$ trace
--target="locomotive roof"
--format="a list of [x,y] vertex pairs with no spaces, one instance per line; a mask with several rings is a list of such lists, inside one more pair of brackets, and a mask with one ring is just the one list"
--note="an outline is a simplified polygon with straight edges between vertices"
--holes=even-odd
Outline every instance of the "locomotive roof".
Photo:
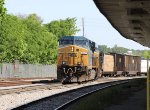
[[64,36],[59,39],[60,40],[88,40],[88,39],[82,36]]

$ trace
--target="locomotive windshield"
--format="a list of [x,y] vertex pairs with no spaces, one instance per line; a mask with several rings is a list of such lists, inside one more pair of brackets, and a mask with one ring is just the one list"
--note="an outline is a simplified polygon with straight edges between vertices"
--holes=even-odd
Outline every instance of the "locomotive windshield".
[[78,40],[80,39],[74,41],[76,42],[73,44],[81,46],[86,46],[88,42],[86,41],[88,40]]
[[65,39],[67,40],[61,40],[59,41],[59,45],[73,45],[73,40],[69,40]]
[[65,36],[59,39],[59,46],[72,45],[76,45],[84,47],[88,47],[88,45],[89,41],[84,37],[76,36]]

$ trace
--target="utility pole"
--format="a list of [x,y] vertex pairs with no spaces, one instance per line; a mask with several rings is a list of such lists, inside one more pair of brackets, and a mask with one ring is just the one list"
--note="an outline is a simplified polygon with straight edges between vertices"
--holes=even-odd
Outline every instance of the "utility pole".
[[84,18],[82,18],[82,24],[83,36],[84,38]]

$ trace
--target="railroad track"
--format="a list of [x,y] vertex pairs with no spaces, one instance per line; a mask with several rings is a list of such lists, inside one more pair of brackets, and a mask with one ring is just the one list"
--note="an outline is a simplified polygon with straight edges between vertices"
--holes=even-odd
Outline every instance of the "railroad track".
[[[62,87],[65,87],[70,88],[70,87],[78,85],[78,83],[72,83],[63,85],[62,83],[58,82],[52,82],[54,83],[43,84],[39,84],[25,85],[21,85],[14,87],[15,86],[9,87],[7,88],[6,86],[6,89],[5,87],[1,87],[0,90],[0,96],[3,95],[16,93],[19,94],[23,92],[28,92],[38,90],[47,90],[58,89]],[[88,83],[86,82],[82,82],[82,84],[84,83]],[[91,82],[93,81],[89,81],[87,82]],[[4,90],[3,88],[4,88],[5,88]]]
[[[18,94],[22,92],[32,91],[37,90],[49,90],[61,87],[63,85],[61,83],[55,82],[50,82],[52,83],[44,84],[39,84],[25,85],[19,85],[15,87],[14,86],[10,87],[6,88],[8,87],[0,87],[0,96],[3,95],[17,93]],[[79,84],[76,83],[72,83],[71,85],[69,84],[64,85],[69,88],[70,87],[77,85]],[[107,83],[108,79],[107,78],[105,79],[103,78],[98,80],[102,81],[101,80],[104,82],[106,81]],[[92,80],[93,81],[87,81],[89,82],[88,83],[94,81]],[[83,83],[87,83],[87,82],[83,82]],[[3,89],[4,88],[6,89]]]
[[[45,84],[36,84],[36,81],[35,84],[26,85],[22,84],[24,85],[19,84],[21,85],[12,86],[11,88],[11,86],[7,88],[7,86],[5,87],[0,87],[0,96],[3,95],[16,93],[19,94],[23,92],[28,92],[38,90],[45,90],[58,89],[64,86],[69,88],[70,87],[80,84],[78,83],[74,83],[66,84],[64,85],[57,81],[58,82],[53,82]],[[83,82],[81,84],[87,83],[87,81]],[[94,81],[92,80],[90,81],[88,81],[88,83]],[[3,89],[4,88],[6,89]]]
[[20,94],[22,92],[28,92],[26,91],[30,92],[28,91],[42,90],[50,90],[50,89],[58,87],[62,85],[61,83],[56,83],[54,84],[36,84],[23,86],[11,87],[4,89],[0,89],[0,95],[12,94],[15,93]]
[[55,79],[51,79],[53,78],[50,79],[51,78],[48,79],[44,79],[40,78],[42,79],[30,78],[29,79],[21,78],[17,79],[19,78],[14,79],[16,78],[12,78],[10,79],[0,79],[0,87],[5,87],[14,86],[25,85],[29,85],[39,83],[50,83],[59,82]]
[[122,80],[110,82],[102,83],[94,85],[92,85],[76,89],[72,90],[57,94],[50,96],[40,100],[25,104],[25,105],[20,106],[13,109],[11,110],[60,110],[67,106],[69,104],[83,97],[100,90],[111,87],[116,85],[125,84],[123,83],[128,83],[130,79],[125,79],[127,80]]

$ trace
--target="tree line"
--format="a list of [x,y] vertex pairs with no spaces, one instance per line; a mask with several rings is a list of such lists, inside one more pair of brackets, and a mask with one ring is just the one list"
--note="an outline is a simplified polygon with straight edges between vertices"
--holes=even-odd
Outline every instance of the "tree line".
[[131,54],[143,57],[144,58],[150,58],[150,50],[138,50],[130,49],[122,47],[120,47],[116,45],[113,45],[115,46],[111,48],[106,45],[99,45],[99,47],[98,47],[100,51],[102,51],[104,53],[111,53],[109,52],[119,53],[123,54],[131,52]]
[[47,24],[42,24],[42,20],[35,14],[31,14],[27,16],[16,16],[8,14],[6,14],[0,26],[1,29],[0,34],[0,58],[1,62],[13,62],[14,60],[18,60],[24,63],[37,63],[52,64],[56,62],[57,52],[57,42],[59,37],[66,35],[74,35],[77,30],[74,24],[75,24],[75,18],[68,18],[64,20],[61,20],[53,21]]
[[43,24],[41,18],[35,14],[25,15],[15,15],[7,14],[7,12],[5,8],[4,7],[4,0],[1,0],[0,3],[0,54],[0,62],[15,62],[13,61],[18,60],[21,62],[26,63],[30,63],[35,64],[33,63],[48,64],[52,64],[56,63],[57,51],[57,46],[58,48],[57,42],[60,37],[66,35],[74,35],[78,30],[75,24],[76,20],[75,18],[67,18],[64,20],[57,20],[50,22],[46,24]]

